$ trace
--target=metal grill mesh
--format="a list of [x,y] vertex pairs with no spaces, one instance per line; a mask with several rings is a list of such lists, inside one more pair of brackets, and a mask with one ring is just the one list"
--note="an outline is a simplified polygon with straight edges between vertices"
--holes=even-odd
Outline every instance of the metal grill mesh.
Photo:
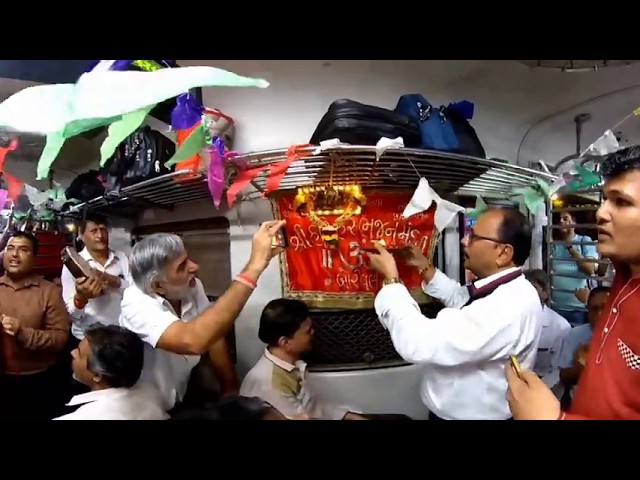
[[[406,363],[396,352],[388,332],[380,323],[374,309],[363,309],[365,310],[314,311],[310,314],[314,322],[314,347],[312,352],[305,360],[309,363],[309,368],[315,371],[330,371],[379,368],[393,366],[405,365]],[[434,302],[421,306],[422,313],[430,317],[435,316],[442,307],[441,303]]]

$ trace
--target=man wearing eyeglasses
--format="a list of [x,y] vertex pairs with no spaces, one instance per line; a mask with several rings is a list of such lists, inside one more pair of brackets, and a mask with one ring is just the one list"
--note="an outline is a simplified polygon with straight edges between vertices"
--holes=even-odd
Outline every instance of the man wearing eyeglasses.
[[542,324],[542,307],[536,290],[522,273],[522,267],[529,256],[531,247],[531,228],[525,216],[514,208],[493,208],[481,215],[473,228],[462,242],[466,267],[479,279],[467,288],[438,270],[416,248],[409,248],[403,260],[420,271],[425,293],[441,301],[445,307],[434,319],[425,318],[399,277],[395,257],[381,246],[377,244],[378,254],[370,254],[371,266],[384,277],[383,286],[375,299],[375,307],[380,320],[389,331],[396,350],[407,361],[425,366],[421,397],[430,411],[429,420],[508,420],[511,415],[505,396],[506,383],[504,369],[511,355],[516,356],[523,368],[531,369],[534,365]]

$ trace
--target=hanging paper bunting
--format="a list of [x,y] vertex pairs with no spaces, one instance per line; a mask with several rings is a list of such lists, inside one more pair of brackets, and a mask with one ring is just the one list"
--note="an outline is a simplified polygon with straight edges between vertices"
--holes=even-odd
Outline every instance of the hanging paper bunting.
[[467,217],[477,220],[480,215],[488,211],[488,207],[484,200],[483,200],[481,196],[477,195],[476,198],[476,202],[475,207],[470,209],[466,209],[465,213]]
[[314,151],[301,151],[313,146],[308,143],[303,145],[295,145],[288,148],[286,160],[281,162],[243,170],[239,173],[235,181],[227,191],[227,202],[230,208],[234,205],[238,194],[245,188],[260,174],[269,170],[267,178],[265,195],[278,189],[281,181],[291,164],[303,157],[312,155]]
[[224,143],[221,138],[216,137],[213,146],[209,148],[210,160],[208,175],[208,184],[209,190],[216,208],[219,208],[225,184],[224,164],[225,160],[225,150]]
[[8,200],[8,194],[9,194],[8,190],[4,189],[0,189],[0,210],[5,209],[7,198]]
[[[264,80],[240,76],[224,70],[211,67],[161,68],[152,72],[102,70],[89,72],[82,75],[75,84],[65,84],[34,86],[21,90],[0,104],[0,125],[8,129],[47,135],[47,144],[38,164],[37,179],[45,179],[65,140],[74,136],[121,120],[124,115],[151,108],[167,99],[174,98],[193,88],[222,86],[231,87],[251,87],[266,88],[269,84]],[[114,130],[121,135],[126,126],[130,128],[138,116],[134,115]]]
[[[175,106],[171,114],[171,124],[172,128],[176,134],[176,142],[179,149],[182,146],[190,135],[197,129],[202,129],[206,128],[204,116],[204,107],[192,95],[187,93],[177,97]],[[206,130],[205,133],[205,140],[202,146],[197,152],[183,160],[176,162],[176,170],[186,170],[197,171],[201,163],[201,151],[205,148],[206,138]]]
[[513,190],[513,196],[518,196],[522,194],[525,206],[530,213],[534,215],[539,211],[540,206],[545,204],[550,195],[550,185],[540,179],[536,179],[536,183],[534,186],[519,188]]
[[[24,183],[12,175],[4,172],[4,163],[9,152],[17,149],[19,144],[17,140],[13,139],[7,147],[0,147],[0,177],[6,182],[7,190],[6,188],[7,196],[13,201],[15,201],[22,191],[24,187]],[[5,204],[6,202],[6,196],[5,198]]]
[[452,202],[442,199],[433,189],[426,178],[422,177],[412,197],[402,213],[402,217],[406,219],[414,215],[427,211],[435,201],[436,207],[434,221],[435,226],[439,232],[443,231],[459,213],[464,211],[464,208]]
[[575,167],[575,173],[565,180],[566,184],[566,189],[571,192],[575,192],[581,190],[585,190],[600,185],[601,181],[601,176],[597,173],[582,166]]
[[190,159],[195,155],[199,155],[207,146],[207,135],[205,129],[202,124],[199,124],[184,140],[182,144],[177,148],[175,154],[164,164],[168,167],[172,167],[172,166]]

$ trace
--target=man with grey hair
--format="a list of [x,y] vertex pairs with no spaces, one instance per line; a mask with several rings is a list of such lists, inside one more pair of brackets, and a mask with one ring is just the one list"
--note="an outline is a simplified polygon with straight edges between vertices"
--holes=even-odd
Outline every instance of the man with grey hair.
[[138,383],[143,368],[144,354],[144,346],[142,341],[135,333],[116,325],[104,325],[97,323],[84,329],[83,338],[72,352],[72,367],[75,378],[89,388],[89,392],[76,395],[67,405],[72,411],[55,420],[164,420],[169,418],[159,393],[152,385]]
[[[214,305],[210,305],[201,282],[196,277],[199,266],[190,260],[180,236],[165,233],[155,234],[145,238],[134,246],[129,256],[130,272],[133,284],[125,290],[121,307],[120,324],[138,334],[145,343],[145,364],[141,380],[153,383],[164,396],[167,410],[171,410],[183,401],[190,375],[201,356],[223,342],[230,329],[255,288],[258,280],[274,256],[283,251],[278,247],[274,247],[276,236],[285,223],[283,220],[262,223],[253,238],[250,258],[245,268],[234,280],[228,289]],[[229,363],[234,377],[233,364]]]

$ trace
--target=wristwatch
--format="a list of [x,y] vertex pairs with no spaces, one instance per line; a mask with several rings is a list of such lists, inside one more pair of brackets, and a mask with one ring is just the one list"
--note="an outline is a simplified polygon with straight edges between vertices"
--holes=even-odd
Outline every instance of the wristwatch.
[[382,285],[384,286],[392,284],[403,284],[402,280],[400,278],[396,277],[392,278],[388,278],[383,280]]

